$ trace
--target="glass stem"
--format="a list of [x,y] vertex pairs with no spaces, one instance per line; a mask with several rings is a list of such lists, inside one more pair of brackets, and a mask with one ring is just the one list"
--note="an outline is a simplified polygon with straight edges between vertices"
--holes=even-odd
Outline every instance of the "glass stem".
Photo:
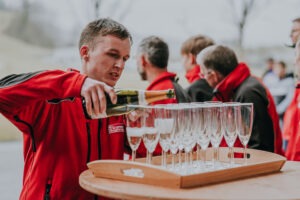
[[230,151],[230,167],[232,167],[234,163],[234,156],[233,147],[229,147]]
[[217,153],[217,148],[213,147],[213,158],[212,156],[213,161],[212,166],[213,164],[213,169],[217,168],[216,167]]
[[206,149],[203,149],[203,154],[202,152],[203,156],[203,170],[207,169],[206,168]]
[[[185,150],[184,154],[185,156],[184,160],[185,158],[185,163],[184,164],[187,169],[188,165],[188,162],[189,164],[188,159],[188,154]],[[183,164],[182,167],[184,167]]]
[[134,163],[136,156],[136,151],[134,149],[132,152],[132,160]]
[[172,170],[175,170],[175,154],[172,153]]
[[220,152],[220,148],[218,146],[216,153],[216,158],[217,162],[220,162],[220,158],[219,157],[220,153],[218,152]]
[[166,152],[164,151],[162,151],[162,165],[165,169],[167,166],[167,165],[166,158],[167,160],[166,156]]
[[149,152],[149,155],[148,164],[151,164],[152,162],[152,153]]
[[146,159],[146,163],[149,164],[149,154],[150,154],[148,150],[147,149]]
[[179,148],[178,153],[178,161],[180,168],[182,165],[181,154],[181,150]]
[[199,161],[200,161],[200,146],[198,143],[197,146],[196,159],[195,158],[196,162]]
[[244,165],[247,165],[247,148],[245,144],[244,149]]
[[190,163],[189,164],[192,169],[193,165],[193,152],[192,149],[189,153],[190,160],[189,161]]

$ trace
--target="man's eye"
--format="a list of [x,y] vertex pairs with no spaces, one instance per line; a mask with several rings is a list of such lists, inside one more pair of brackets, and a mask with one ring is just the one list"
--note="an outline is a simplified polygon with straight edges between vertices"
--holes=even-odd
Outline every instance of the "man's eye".
[[116,59],[120,58],[119,57],[119,55],[114,53],[108,53],[108,55]]

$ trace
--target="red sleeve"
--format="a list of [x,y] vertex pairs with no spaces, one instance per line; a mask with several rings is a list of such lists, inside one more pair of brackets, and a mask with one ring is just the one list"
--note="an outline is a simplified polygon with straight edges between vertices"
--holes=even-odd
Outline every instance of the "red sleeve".
[[51,70],[47,71],[43,71],[31,73],[21,74],[15,74],[7,76],[0,80],[0,113],[12,114],[16,113],[20,110],[25,107],[33,104],[38,101],[56,99],[61,99],[69,97],[76,97],[80,96],[80,92],[81,88],[86,76],[74,71],[67,72],[59,70]]

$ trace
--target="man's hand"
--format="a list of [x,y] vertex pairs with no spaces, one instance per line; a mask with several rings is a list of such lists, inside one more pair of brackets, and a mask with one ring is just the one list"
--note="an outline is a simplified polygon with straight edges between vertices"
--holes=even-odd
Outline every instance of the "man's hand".
[[91,117],[93,113],[93,115],[97,116],[106,112],[106,103],[107,105],[105,93],[109,94],[110,97],[113,104],[114,103],[115,104],[117,100],[117,96],[113,88],[104,83],[90,78],[86,78],[82,86],[81,91],[81,96],[85,98],[87,114],[88,113]]

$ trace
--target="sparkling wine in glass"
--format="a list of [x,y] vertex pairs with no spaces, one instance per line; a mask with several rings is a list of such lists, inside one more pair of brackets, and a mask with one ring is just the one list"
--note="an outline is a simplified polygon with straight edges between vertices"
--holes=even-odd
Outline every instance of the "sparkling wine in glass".
[[167,109],[165,108],[169,105],[163,104],[158,104],[160,105],[155,105],[155,114],[156,112],[155,126],[157,129],[160,136],[159,139],[159,143],[162,149],[162,165],[165,169],[167,166],[167,158],[166,154],[169,149],[169,143],[171,135],[172,127],[173,129],[174,120],[171,115],[171,112]]
[[157,127],[155,125],[155,121],[156,117],[155,112],[155,106],[144,106],[144,111],[142,116],[142,120],[143,136],[143,141],[145,146],[147,150],[147,156],[146,160],[147,164],[151,164],[152,157],[152,153],[153,153],[158,143],[159,137],[159,135]]
[[143,134],[142,123],[141,113],[139,109],[139,106],[135,105],[128,105],[129,109],[130,109],[134,110],[132,111],[126,115],[126,131],[127,139],[131,148],[132,152],[132,161],[135,161],[136,155],[136,151],[140,144],[142,139]]
[[143,130],[142,128],[138,128],[126,127],[127,137],[129,144],[132,150],[132,161],[135,161],[136,153],[136,151],[140,144],[142,139],[143,134]]

